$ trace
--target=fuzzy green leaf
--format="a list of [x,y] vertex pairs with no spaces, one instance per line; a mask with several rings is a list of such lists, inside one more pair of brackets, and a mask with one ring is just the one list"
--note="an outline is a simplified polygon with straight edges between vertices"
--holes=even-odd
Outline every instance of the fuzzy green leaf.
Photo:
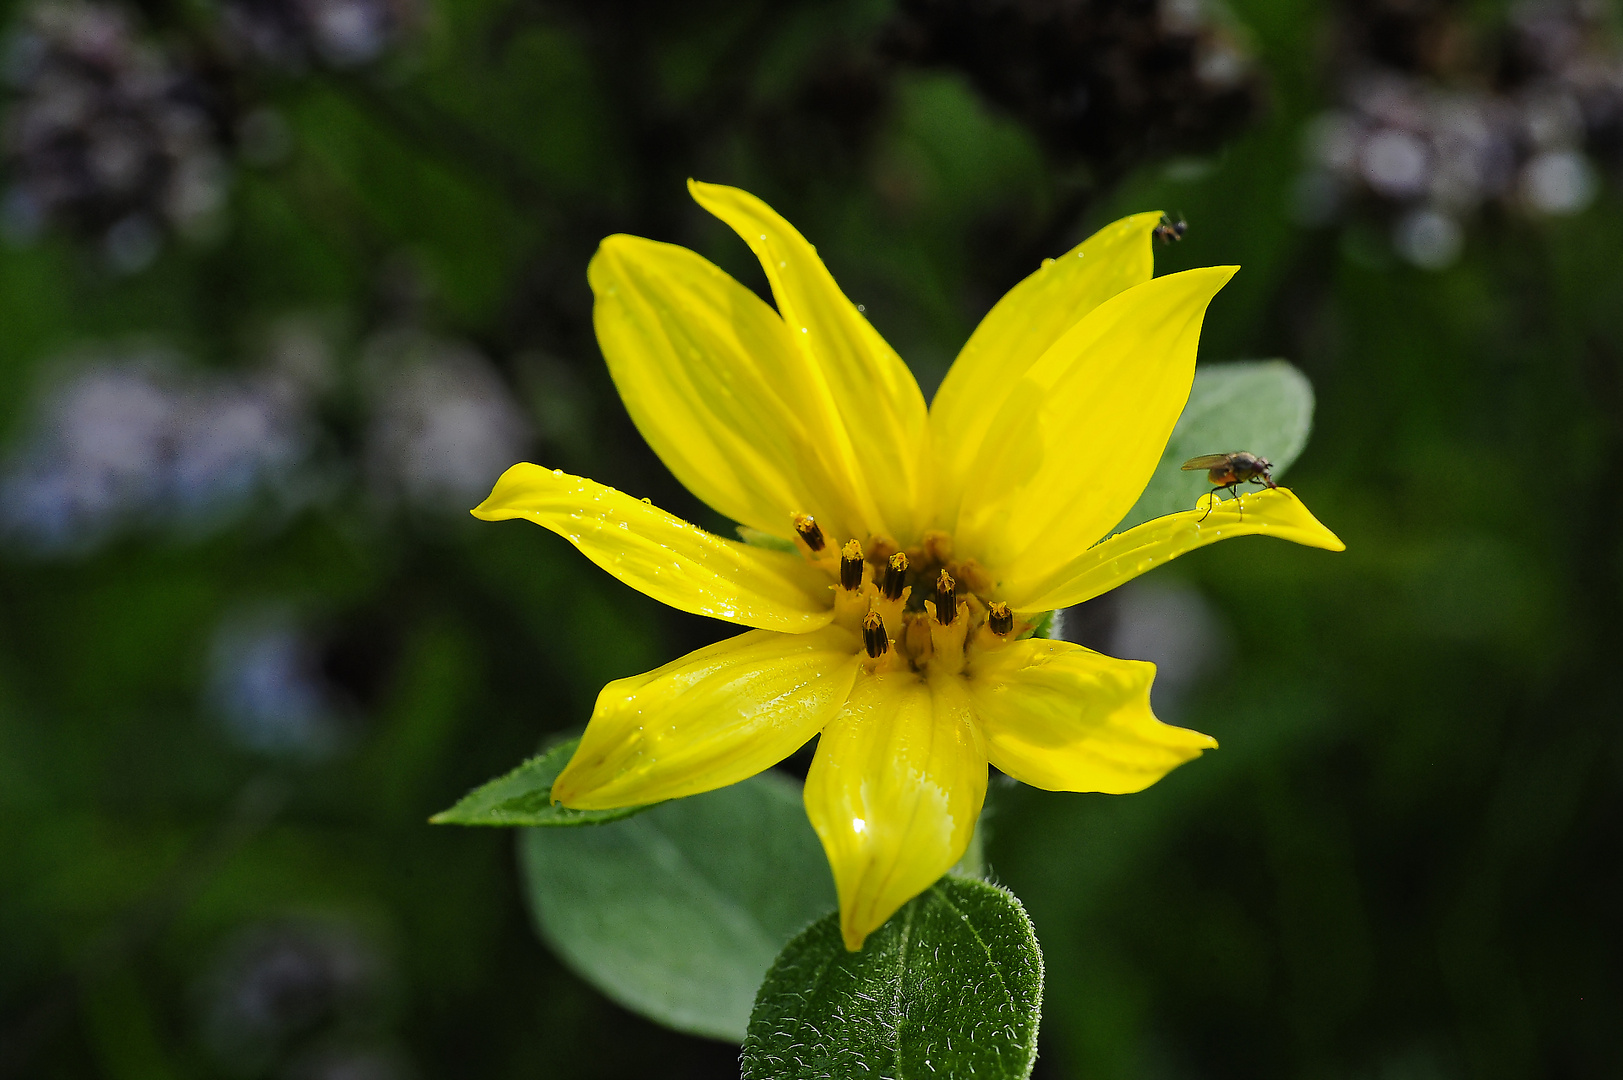
[[855,1076],[903,1080],[955,1077],[1019,1080],[1029,1076],[1035,1060],[1043,980],[1042,958],[1030,921],[1012,893],[984,881],[948,876],[899,911],[854,954],[844,950],[837,915],[819,921],[793,940],[774,963],[757,997],[742,1055],[744,1080],[783,1080]]
[[798,549],[792,541],[778,537],[772,535],[748,526],[738,525],[737,531],[741,539],[747,544],[764,549],[781,551],[789,553],[798,553]]
[[802,806],[799,784],[771,772],[717,791],[668,802],[636,818],[595,829],[526,831],[521,837],[520,855],[531,909],[543,938],[577,973],[624,1006],[680,1031],[737,1042],[743,1040],[756,990],[774,958],[794,934],[837,904],[828,867]]
[[1022,638],[1032,637],[1042,639],[1063,639],[1064,614],[1063,610],[1054,610],[1042,614],[1027,632],[1021,635]]
[[595,825],[618,820],[643,812],[655,804],[604,810],[575,810],[551,803],[551,787],[579,744],[579,738],[572,738],[525,762],[508,774],[488,782],[466,795],[452,807],[430,818],[430,823],[487,826],[526,826],[549,827]]
[[1273,465],[1272,474],[1277,481],[1304,449],[1311,428],[1314,402],[1311,384],[1301,372],[1282,360],[1222,364],[1198,368],[1187,405],[1177,423],[1151,481],[1136,504],[1114,531],[1121,531],[1153,518],[1194,508],[1199,497],[1212,490],[1203,471],[1181,471],[1183,461],[1205,454],[1245,450],[1267,458]]

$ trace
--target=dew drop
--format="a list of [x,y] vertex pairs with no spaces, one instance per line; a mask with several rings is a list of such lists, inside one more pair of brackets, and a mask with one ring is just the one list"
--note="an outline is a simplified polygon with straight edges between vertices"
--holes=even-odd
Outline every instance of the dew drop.
[[554,476],[561,477],[564,475],[561,469],[555,468],[552,472]]
[[1053,258],[1044,258],[1041,265],[1045,268],[1052,266],[1055,261]]
[[651,499],[647,497],[643,497],[640,501],[647,505],[651,505]]
[[865,313],[865,305],[861,304],[856,304],[856,310],[860,313]]

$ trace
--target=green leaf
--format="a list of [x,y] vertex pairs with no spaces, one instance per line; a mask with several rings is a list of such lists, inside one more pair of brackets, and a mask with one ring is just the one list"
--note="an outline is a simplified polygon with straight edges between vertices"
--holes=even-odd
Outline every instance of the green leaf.
[[663,804],[641,816],[595,829],[525,831],[520,852],[529,901],[541,935],[577,973],[624,1006],[680,1031],[737,1042],[743,1039],[756,989],[778,953],[795,933],[836,905],[832,881],[822,850],[803,809],[799,785],[777,773],[766,773],[728,788]]
[[1246,450],[1267,458],[1273,465],[1272,474],[1277,481],[1303,450],[1311,429],[1314,400],[1311,384],[1304,375],[1284,360],[1227,363],[1197,369],[1191,394],[1148,487],[1115,531],[1121,531],[1156,517],[1194,508],[1199,497],[1212,489],[1203,471],[1181,471],[1182,461],[1204,454]]
[[741,539],[747,544],[764,549],[782,551],[790,553],[797,553],[798,549],[792,541],[772,535],[748,526],[738,525],[737,531]]
[[1022,638],[1032,637],[1042,639],[1063,639],[1064,614],[1062,610],[1054,610],[1042,614],[1027,632],[1021,635]]
[[430,823],[487,826],[531,826],[548,827],[594,825],[623,819],[650,809],[652,804],[605,810],[575,810],[551,803],[551,787],[580,743],[579,738],[572,738],[525,762],[508,774],[488,782],[465,796],[452,807],[430,818]]
[[759,992],[742,1053],[744,1080],[789,1080],[818,1077],[887,1077],[902,1080],[956,1077],[1025,1078],[1034,1066],[1043,981],[1043,961],[1030,921],[1012,893],[986,882],[948,876],[900,910],[853,955],[843,948],[837,914],[820,921],[793,940],[775,962]]

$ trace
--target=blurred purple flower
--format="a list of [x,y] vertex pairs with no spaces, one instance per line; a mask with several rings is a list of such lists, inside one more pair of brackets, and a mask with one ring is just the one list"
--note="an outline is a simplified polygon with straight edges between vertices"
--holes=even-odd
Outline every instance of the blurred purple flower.
[[162,353],[95,361],[46,390],[30,433],[0,466],[0,531],[46,553],[89,550],[117,530],[134,525],[210,526],[233,517],[256,493],[276,487],[309,452],[309,435],[299,395],[285,380],[270,378],[247,380],[187,372]]
[[[334,920],[287,919],[250,926],[225,943],[198,987],[203,1040],[216,1058],[237,1076],[263,1075],[297,1054],[300,1045],[336,1029],[374,1027],[379,1001],[385,992],[390,972],[374,947],[351,926]],[[342,1078],[343,1072],[326,1072],[316,1076]],[[401,1073],[362,1073],[353,1075],[397,1076]]]
[[315,61],[337,68],[349,68],[373,62],[394,46],[415,20],[414,6],[406,0],[225,0],[221,20],[228,36],[256,60],[296,71]]
[[266,609],[227,617],[216,630],[209,655],[207,692],[213,711],[221,717],[231,741],[252,751],[312,760],[325,759],[341,747],[348,732],[344,716],[322,676],[318,645],[289,610]]
[[[1306,133],[1307,171],[1297,184],[1296,211],[1305,224],[1325,224],[1361,205],[1389,218],[1395,251],[1416,265],[1437,270],[1453,263],[1463,247],[1465,222],[1488,204],[1527,215],[1566,215],[1585,210],[1598,190],[1598,161],[1623,161],[1623,49],[1609,32],[1601,6],[1577,0],[1549,0],[1517,7],[1504,28],[1498,50],[1467,50],[1445,44],[1466,37],[1464,15],[1454,16],[1446,5],[1373,4],[1347,10],[1337,107],[1313,120]],[[1480,54],[1500,56],[1495,68],[1460,59]]]
[[166,231],[198,236],[211,230],[223,205],[227,182],[221,123],[204,82],[137,35],[125,9],[75,0],[47,0],[30,8],[9,39],[5,69],[13,96],[0,138],[11,183],[3,199],[3,226],[14,241],[27,242],[50,226],[99,243],[111,266],[122,271],[140,270],[156,255]]

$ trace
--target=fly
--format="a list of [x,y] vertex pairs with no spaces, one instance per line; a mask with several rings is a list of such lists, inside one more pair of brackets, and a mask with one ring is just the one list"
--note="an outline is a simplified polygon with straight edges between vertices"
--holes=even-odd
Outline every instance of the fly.
[[[1271,489],[1278,487],[1271,476],[1271,461],[1246,451],[1234,451],[1224,453],[1202,455],[1185,461],[1180,468],[1185,471],[1206,470],[1209,482],[1213,485],[1212,500],[1200,520],[1204,521],[1216,503],[1216,491],[1226,487],[1234,498],[1238,498],[1237,486],[1247,482]],[[1236,506],[1243,513],[1243,508]]]
[[1188,226],[1186,221],[1181,216],[1175,220],[1163,213],[1159,222],[1152,231],[1152,236],[1164,244],[1171,241],[1181,240],[1187,231]]

